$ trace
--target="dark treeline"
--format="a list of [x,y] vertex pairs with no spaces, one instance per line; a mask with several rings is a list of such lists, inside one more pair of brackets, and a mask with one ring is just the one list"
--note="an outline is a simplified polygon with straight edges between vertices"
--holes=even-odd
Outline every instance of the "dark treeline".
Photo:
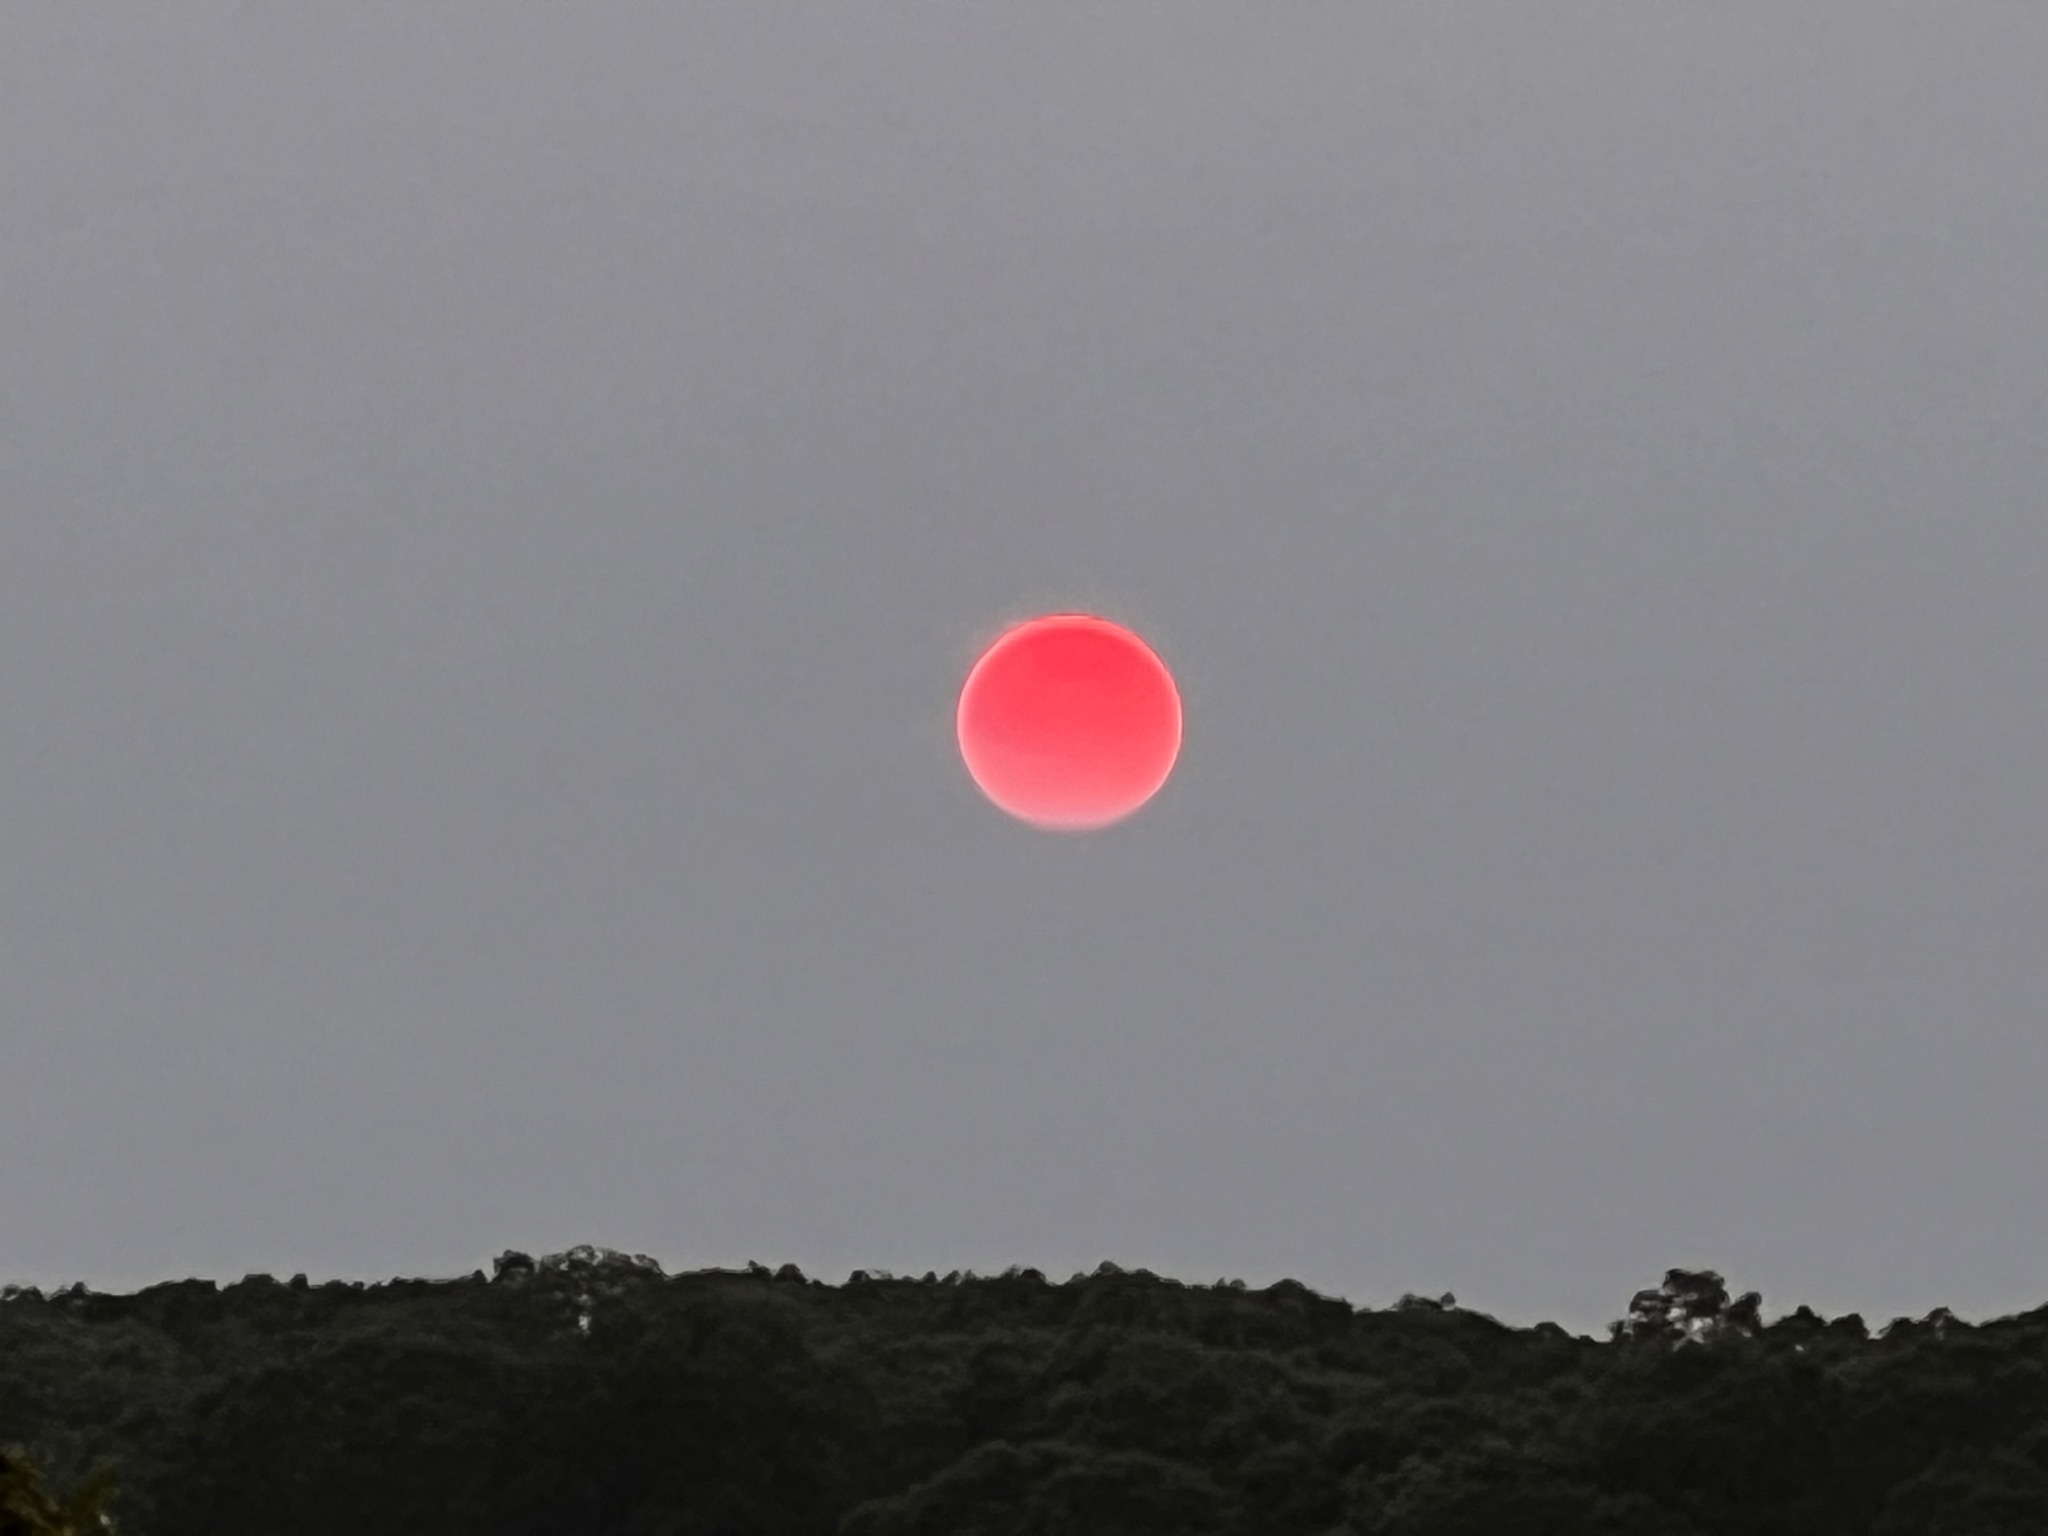
[[667,1276],[649,1259],[584,1248],[536,1261],[517,1253],[455,1281],[166,1283],[130,1295],[6,1288],[0,1300],[0,1536],[63,1536],[110,1529],[92,1512],[110,1477],[112,1528],[127,1536],[750,1536],[1808,1536],[2039,1536],[2048,1529],[2048,1307],[1971,1327],[1942,1310],[1871,1333],[1856,1314],[1826,1320],[1805,1307],[1764,1326],[1756,1293],[1731,1300],[1718,1274],[1672,1270],[1597,1341],[1546,1323],[1518,1330],[1441,1298],[1359,1310],[1295,1284],[1193,1286],[1109,1265],[1057,1285],[1033,1270],[915,1280],[858,1272],[842,1287],[808,1280],[790,1266]]

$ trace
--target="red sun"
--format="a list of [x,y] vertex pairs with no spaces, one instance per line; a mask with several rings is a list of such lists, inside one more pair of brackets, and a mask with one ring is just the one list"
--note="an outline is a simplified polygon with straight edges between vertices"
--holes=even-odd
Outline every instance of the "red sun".
[[1084,614],[1058,612],[1013,626],[994,641],[969,671],[956,714],[959,746],[969,774],[987,797],[1010,815],[1049,830],[1092,830],[1126,818],[1154,796],[1171,772],[1181,744],[1183,710],[1168,668],[1137,635],[1107,620]]

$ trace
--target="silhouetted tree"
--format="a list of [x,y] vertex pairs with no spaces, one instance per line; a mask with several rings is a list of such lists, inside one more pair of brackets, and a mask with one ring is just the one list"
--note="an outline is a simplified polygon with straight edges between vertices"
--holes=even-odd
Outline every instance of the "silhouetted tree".
[[1635,1342],[1708,1342],[1726,1336],[1748,1336],[1756,1330],[1762,1297],[1752,1291],[1732,1304],[1722,1276],[1715,1271],[1691,1271],[1675,1268],[1667,1271],[1659,1288],[1638,1291],[1631,1299],[1628,1318],[1611,1326],[1611,1336]]

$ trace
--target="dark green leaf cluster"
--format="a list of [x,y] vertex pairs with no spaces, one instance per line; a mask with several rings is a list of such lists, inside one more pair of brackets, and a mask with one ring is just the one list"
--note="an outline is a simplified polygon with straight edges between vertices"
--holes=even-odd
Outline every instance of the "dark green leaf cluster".
[[[183,1281],[125,1295],[0,1291],[0,1436],[68,1484],[111,1464],[121,1474],[113,1511],[122,1536],[357,1536],[364,1530],[515,1536],[1342,1536],[2034,1536],[2048,1530],[2048,1308],[1971,1327],[1941,1309],[1872,1334],[1855,1315],[1828,1321],[1804,1306],[1766,1326],[1756,1292],[1731,1300],[1718,1274],[1673,1269],[1597,1341],[1545,1323],[1520,1331],[1441,1299],[1406,1296],[1386,1310],[1357,1309],[1296,1284],[1195,1286],[1109,1265],[1057,1285],[1035,1270],[911,1279],[858,1271],[841,1287],[808,1280],[790,1265],[667,1276],[649,1259],[585,1247],[536,1260],[514,1253],[459,1281]],[[0,1494],[0,1536],[72,1536],[85,1518],[40,1493]]]

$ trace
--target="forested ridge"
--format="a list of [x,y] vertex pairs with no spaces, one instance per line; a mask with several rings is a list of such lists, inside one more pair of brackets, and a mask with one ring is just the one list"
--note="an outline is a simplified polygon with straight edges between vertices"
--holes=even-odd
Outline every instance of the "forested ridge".
[[1871,1332],[1856,1314],[1826,1320],[1805,1306],[1764,1325],[1756,1292],[1733,1299],[1715,1272],[1671,1270],[1597,1340],[1546,1323],[1518,1330],[1441,1297],[1360,1310],[1288,1280],[1256,1292],[1235,1281],[1195,1286],[1108,1264],[1058,1285],[1034,1270],[912,1279],[859,1271],[837,1287],[759,1265],[670,1276],[645,1257],[582,1247],[537,1260],[512,1252],[461,1280],[169,1282],[134,1293],[0,1291],[0,1536],[469,1536],[1368,1536],[2039,1536],[2048,1531],[2048,1307],[1971,1326],[1942,1309]]

